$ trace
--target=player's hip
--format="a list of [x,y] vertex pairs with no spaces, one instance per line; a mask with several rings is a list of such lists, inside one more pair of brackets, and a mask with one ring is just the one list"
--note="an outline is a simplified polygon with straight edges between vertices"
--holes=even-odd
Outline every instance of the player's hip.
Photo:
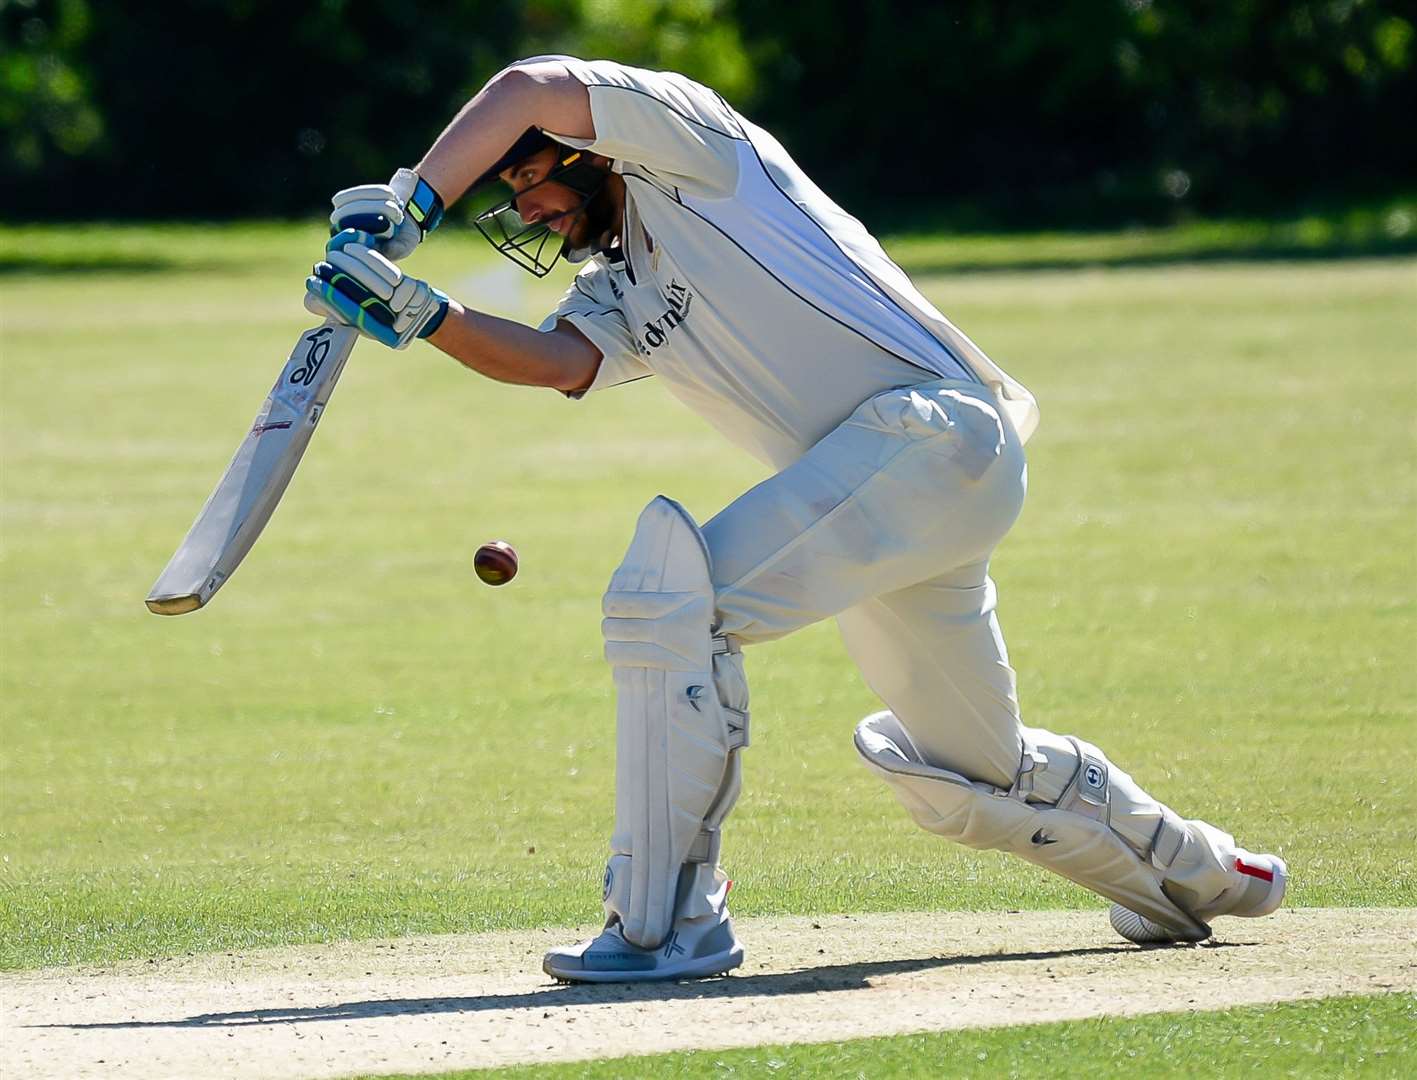
[[944,378],[890,389],[865,399],[821,446],[836,446],[835,459],[855,459],[855,469],[883,468],[900,456],[916,459],[924,477],[937,470],[953,484],[1005,480],[1010,476],[1022,477],[1025,462],[1023,446],[1008,417],[988,387],[970,379]]
[[1023,508],[1027,472],[1020,440],[987,388],[965,380],[938,380],[874,394],[800,459],[740,497],[703,528],[711,553],[718,608],[726,626],[745,640],[766,640],[875,596],[937,577],[952,568],[985,562]]

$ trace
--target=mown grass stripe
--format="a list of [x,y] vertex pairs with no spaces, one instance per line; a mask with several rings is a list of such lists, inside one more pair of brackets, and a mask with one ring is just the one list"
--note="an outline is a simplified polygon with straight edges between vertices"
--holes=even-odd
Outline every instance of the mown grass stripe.
[[[596,1062],[527,1066],[436,1074],[436,1080],[615,1080],[628,1077],[693,1078],[863,1078],[879,1080],[930,1077],[1058,1080],[1058,1076],[1160,1080],[1246,1076],[1352,1078],[1417,1076],[1417,995],[1403,994],[1332,998],[1207,1012],[1171,1013],[966,1031],[955,1031],[811,1045],[781,1045],[618,1058]],[[411,1074],[381,1074],[376,1080],[412,1080]]]

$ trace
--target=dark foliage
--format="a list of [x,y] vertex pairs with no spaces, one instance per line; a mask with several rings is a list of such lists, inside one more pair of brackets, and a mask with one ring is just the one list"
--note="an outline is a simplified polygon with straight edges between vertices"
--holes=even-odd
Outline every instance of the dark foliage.
[[509,60],[540,51],[571,51],[684,70],[717,86],[750,115],[778,133],[830,192],[875,221],[1007,225],[1154,219],[1191,208],[1207,213],[1294,206],[1315,198],[1380,193],[1417,184],[1417,143],[1410,130],[1417,108],[1413,4],[1390,0],[1060,0],[1050,4],[1003,0],[759,3],[746,0],[338,0],[293,4],[264,0],[205,0],[144,4],[85,0],[0,0],[0,181],[15,217],[194,217],[312,214],[337,186],[386,177],[396,165],[412,162],[480,83]]
[[1417,182],[1417,140],[1410,135],[1417,105],[1413,4],[1371,0],[1060,0],[1047,4],[1002,0],[955,0],[942,4],[897,0],[863,5],[819,0],[794,5],[792,26],[782,26],[775,8],[739,0],[740,31],[755,48],[760,90],[754,108],[763,124],[781,129],[798,157],[859,200],[875,194],[906,215],[922,203],[1001,224],[1114,221],[1131,217],[1156,218],[1182,207],[1207,212],[1274,210],[1324,196],[1382,193]]

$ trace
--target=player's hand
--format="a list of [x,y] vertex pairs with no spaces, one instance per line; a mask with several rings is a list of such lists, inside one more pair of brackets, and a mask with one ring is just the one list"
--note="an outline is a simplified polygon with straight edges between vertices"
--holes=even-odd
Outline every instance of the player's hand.
[[413,252],[426,234],[433,231],[441,221],[444,207],[441,196],[412,170],[404,168],[397,171],[388,184],[364,185],[340,190],[332,199],[333,211],[330,217],[332,237],[348,229],[360,230],[374,238],[374,248],[394,262]]
[[326,259],[316,264],[306,283],[305,307],[313,313],[333,318],[394,349],[403,349],[415,338],[430,336],[444,320],[450,298],[421,280],[404,274],[396,265],[372,247],[373,236],[350,228],[331,238],[326,248]]

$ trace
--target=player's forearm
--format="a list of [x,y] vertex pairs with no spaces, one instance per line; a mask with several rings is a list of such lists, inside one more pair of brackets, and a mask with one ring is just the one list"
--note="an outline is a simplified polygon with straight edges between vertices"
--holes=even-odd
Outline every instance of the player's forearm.
[[453,119],[416,168],[419,175],[440,194],[449,207],[530,127],[582,138],[594,138],[588,91],[556,61],[509,67],[486,85]]
[[582,390],[591,384],[601,359],[600,351],[575,330],[562,328],[549,332],[542,332],[515,322],[465,308],[452,300],[444,321],[428,339],[432,344],[470,369],[495,380],[513,384],[550,387],[564,391]]

